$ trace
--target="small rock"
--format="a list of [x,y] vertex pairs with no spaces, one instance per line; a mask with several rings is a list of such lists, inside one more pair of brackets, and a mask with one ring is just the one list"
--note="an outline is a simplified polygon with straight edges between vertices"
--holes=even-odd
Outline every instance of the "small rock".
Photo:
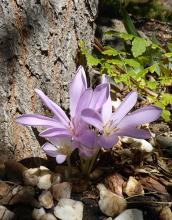
[[40,220],[57,220],[57,219],[54,215],[50,213],[48,213],[44,214],[43,216],[41,216]]
[[128,137],[122,137],[121,140],[123,143],[127,143],[132,145],[130,146],[140,149],[142,151],[147,153],[152,152],[153,148],[153,146],[147,141],[143,139],[139,139]]
[[110,191],[102,184],[98,184],[97,187],[99,189],[100,193],[100,199],[98,203],[101,211],[106,215],[112,217],[113,217],[121,213],[127,207],[127,203],[125,199],[115,194]]
[[168,148],[172,147],[172,137],[161,136],[157,136],[156,139],[158,143],[159,143],[161,147]]
[[58,173],[54,173],[52,177],[52,185],[57,184],[62,182],[62,175]]
[[5,198],[8,194],[11,188],[8,184],[2,181],[0,181],[0,198],[4,199],[3,198],[4,196]]
[[8,210],[5,206],[0,206],[0,219],[3,220],[10,220],[14,219],[15,215],[12,211]]
[[117,173],[113,173],[115,174],[112,174],[106,177],[105,180],[105,184],[110,190],[111,191],[116,194],[122,197],[123,197],[123,187],[124,181],[121,175]]
[[45,211],[44,208],[42,208],[38,209],[34,208],[32,214],[32,218],[35,220],[40,220],[43,215],[47,213]]
[[10,160],[6,162],[5,165],[5,169],[6,175],[8,180],[14,182],[18,183],[22,183],[23,181],[23,173],[27,168],[20,163],[15,161],[16,160]]
[[166,206],[163,208],[162,209],[160,212],[159,216],[159,220],[171,220],[172,218],[172,213],[171,209],[167,206]]
[[83,203],[79,201],[75,201],[71,199],[60,199],[59,203],[58,204],[54,209],[54,215],[58,218],[62,220],[82,220],[83,216]]
[[18,203],[24,204],[28,204],[34,207],[38,207],[40,206],[37,200],[34,198],[35,194],[35,189],[33,187],[29,186],[23,186],[19,185],[17,186],[13,189],[11,193],[12,193],[11,198],[9,202],[9,205],[20,204]]
[[35,186],[39,183],[38,182],[39,168],[32,168],[25,170],[23,173],[23,180],[25,185],[28,185]]
[[137,209],[127,209],[114,219],[115,220],[143,220],[143,214],[141,210]]
[[130,176],[126,184],[123,189],[123,190],[126,194],[126,195],[130,196],[137,195],[143,195],[144,193],[143,187],[142,187],[141,183],[134,178],[135,177]]
[[51,175],[50,174],[46,174],[44,175],[43,175],[38,178],[38,182],[37,186],[39,189],[43,189],[48,190],[51,186]]
[[66,198],[69,199],[71,195],[71,184],[67,182],[61,182],[63,183],[54,184],[52,187],[52,192],[54,199],[58,201],[59,200],[62,198]]
[[52,208],[54,203],[53,202],[53,198],[51,193],[49,192],[51,191],[44,191],[44,193],[43,191],[39,197],[39,201],[42,206],[47,209],[48,209]]

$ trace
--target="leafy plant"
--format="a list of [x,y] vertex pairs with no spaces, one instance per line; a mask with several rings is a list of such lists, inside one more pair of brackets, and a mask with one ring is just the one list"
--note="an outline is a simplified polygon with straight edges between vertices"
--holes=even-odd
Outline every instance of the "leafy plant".
[[167,48],[165,49],[156,43],[153,42],[149,39],[145,39],[141,37],[135,35],[124,33],[119,33],[112,31],[104,33],[107,35],[114,35],[118,37],[123,43],[123,48],[119,50],[109,46],[103,46],[96,40],[94,45],[97,50],[96,54],[92,55],[87,50],[83,41],[81,41],[79,45],[81,50],[81,53],[85,56],[88,66],[95,67],[99,68],[101,74],[107,73],[116,83],[122,83],[130,89],[136,88],[147,100],[150,103],[152,103],[162,108],[163,112],[162,116],[165,121],[169,121],[171,114],[169,108],[172,104],[172,95],[168,92],[168,88],[172,83],[172,44],[169,43]]

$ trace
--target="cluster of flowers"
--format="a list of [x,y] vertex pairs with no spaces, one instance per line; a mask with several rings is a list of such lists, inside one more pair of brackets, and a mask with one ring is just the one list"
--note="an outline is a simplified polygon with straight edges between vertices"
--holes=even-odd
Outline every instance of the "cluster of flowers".
[[81,157],[86,158],[92,157],[97,150],[102,147],[109,149],[118,142],[118,136],[128,136],[138,138],[149,138],[150,134],[148,131],[136,128],[142,124],[151,122],[160,117],[161,111],[158,107],[152,106],[144,107],[129,114],[129,112],[133,107],[137,100],[137,92],[133,91],[128,94],[115,112],[112,112],[112,104],[110,94],[110,86],[107,77],[103,74],[101,82],[94,90],[87,87],[87,79],[83,68],[81,65],[78,69],[74,78],[70,85],[69,91],[70,99],[70,120],[62,109],[45,95],[41,90],[35,89],[36,92],[46,107],[50,109],[53,114],[52,118],[36,114],[26,114],[19,116],[16,120],[20,125],[43,126],[45,129],[39,135],[47,139],[47,141],[42,147],[46,154],[56,158],[57,163],[63,163],[70,154],[77,148]]

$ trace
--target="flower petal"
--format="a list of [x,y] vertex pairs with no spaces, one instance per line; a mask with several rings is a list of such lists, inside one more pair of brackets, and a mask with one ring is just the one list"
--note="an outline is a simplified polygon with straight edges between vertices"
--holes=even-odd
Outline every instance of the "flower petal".
[[101,82],[102,84],[107,83],[109,83],[108,76],[104,74],[103,74],[101,78]]
[[54,113],[55,117],[55,119],[62,123],[66,126],[68,126],[69,122],[69,120],[67,116],[63,110],[55,103],[46,96],[41,90],[35,89],[35,91],[45,105]]
[[117,109],[112,115],[113,120],[116,126],[119,122],[120,122],[125,115],[132,109],[135,104],[137,100],[137,92],[133,91],[134,92],[130,92],[124,99],[120,105]]
[[[70,147],[72,143],[72,137],[71,136],[67,136],[63,137],[65,136],[61,137],[59,136],[55,136],[53,137],[49,137],[48,139],[53,145],[58,146],[66,146]],[[57,151],[59,148],[60,147],[57,147]]]
[[82,119],[89,124],[92,125],[100,130],[100,131],[103,130],[103,125],[101,115],[97,112],[92,109],[84,109],[81,114],[82,115]]
[[77,137],[74,139],[83,145],[88,148],[94,148],[96,145],[97,137],[95,133],[96,132],[94,132],[90,130],[85,130],[87,131],[83,131],[85,132],[81,134]]
[[74,120],[74,124],[76,128],[76,130],[78,126],[81,119],[81,113],[83,109],[88,108],[92,97],[93,90],[91,89],[86,89],[81,96],[78,102],[78,104],[76,110],[76,115],[74,115],[73,122]]
[[34,114],[24,114],[20,116],[19,115],[16,119],[16,122],[23,125],[40,126],[56,127],[63,128],[64,128],[64,125],[51,118],[45,116]]
[[50,143],[46,142],[42,147],[45,152],[48,156],[55,157],[56,157],[58,152],[57,153],[57,148],[53,145]]
[[121,136],[125,136],[141,139],[147,139],[151,137],[151,133],[149,131],[142,129],[138,129],[134,127],[125,127],[127,128],[123,128],[116,132],[116,135]]
[[123,120],[119,123],[117,127],[121,128],[130,127],[135,127],[142,124],[149,123],[153,121],[154,121],[160,117],[162,110],[159,108],[155,106],[147,106],[135,111],[123,118]]
[[96,87],[93,92],[93,94],[90,104],[89,108],[96,110],[100,110],[105,102],[106,102],[109,96],[109,84],[107,83],[103,83],[105,84],[101,84],[97,86]]
[[[109,93],[107,101],[105,103],[102,108],[101,113],[104,126],[110,119],[112,114],[112,102],[110,94],[110,83],[109,86]],[[108,83],[108,79],[107,75],[103,74],[102,76],[101,83]]]
[[69,91],[70,99],[70,111],[71,117],[74,117],[79,100],[84,91],[86,90],[87,86],[87,82],[85,72],[83,67],[81,66],[77,69],[76,74],[70,85]]
[[58,136],[61,137],[71,136],[68,130],[67,129],[59,128],[49,128],[43,131],[39,134],[41,137],[45,137],[45,138],[57,136],[56,137]]
[[98,144],[101,148],[102,147],[106,149],[109,149],[113,147],[118,141],[118,136],[116,135],[104,136],[106,135],[102,135],[98,137]]
[[98,149],[98,147],[96,148],[91,148],[93,149],[89,148],[85,147],[86,146],[81,145],[79,149],[79,156],[82,158],[89,158],[93,157]]
[[58,154],[56,157],[56,161],[59,165],[60,164],[62,163],[66,160],[67,156],[62,154]]

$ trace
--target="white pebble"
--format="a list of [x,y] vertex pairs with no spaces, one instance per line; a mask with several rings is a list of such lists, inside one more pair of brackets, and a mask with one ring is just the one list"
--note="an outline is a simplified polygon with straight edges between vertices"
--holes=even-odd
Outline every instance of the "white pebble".
[[71,195],[71,184],[67,182],[61,182],[63,183],[54,184],[52,187],[52,192],[54,199],[58,201],[62,198],[67,198],[69,199]]
[[62,220],[82,220],[83,216],[83,203],[79,201],[75,201],[71,199],[60,199],[59,203],[57,205],[54,209],[54,215],[58,218]]
[[114,219],[115,220],[143,220],[143,214],[141,210],[137,209],[127,209]]
[[39,208],[41,209],[34,208],[32,212],[32,218],[35,220],[40,220],[41,217],[46,213],[44,209],[45,208]]
[[115,194],[110,191],[102,184],[98,184],[97,187],[99,189],[100,193],[100,199],[98,203],[101,211],[106,215],[112,217],[117,216],[119,214],[126,208],[127,204],[125,199]]
[[44,191],[44,193],[43,191],[39,197],[39,201],[41,205],[42,206],[47,209],[53,208],[52,207],[54,203],[53,202],[53,198],[51,193],[49,192],[51,191]]

